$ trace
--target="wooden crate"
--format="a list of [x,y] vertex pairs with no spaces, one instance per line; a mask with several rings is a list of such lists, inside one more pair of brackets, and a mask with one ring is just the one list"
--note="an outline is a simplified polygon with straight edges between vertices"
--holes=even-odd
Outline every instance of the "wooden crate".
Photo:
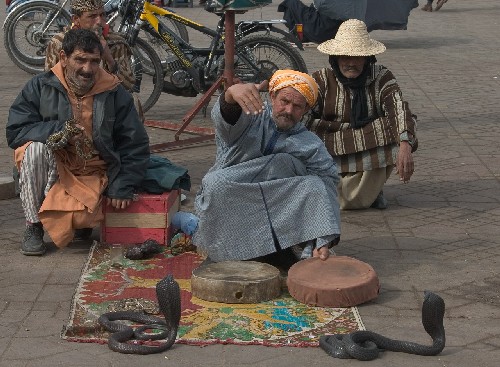
[[109,205],[103,207],[104,220],[101,226],[101,242],[111,244],[137,244],[142,243],[148,239],[154,239],[162,245],[168,244],[172,236],[171,220],[173,216],[180,208],[180,190],[174,190],[160,195],[149,194],[143,193],[138,195],[138,200],[132,202],[130,206],[124,210],[119,210],[115,209]]

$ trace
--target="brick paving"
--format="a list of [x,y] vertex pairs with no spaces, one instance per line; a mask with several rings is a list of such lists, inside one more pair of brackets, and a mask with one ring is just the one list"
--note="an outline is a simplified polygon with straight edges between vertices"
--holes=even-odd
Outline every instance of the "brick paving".
[[[424,289],[434,290],[445,299],[447,309],[445,319],[447,345],[441,356],[425,357],[387,352],[371,366],[497,366],[500,359],[500,225],[500,144],[500,105],[499,29],[500,7],[497,0],[458,1],[451,0],[438,12],[429,13],[416,9],[411,13],[408,31],[376,31],[371,34],[387,45],[388,51],[378,57],[397,77],[414,113],[419,116],[419,149],[415,156],[416,171],[410,183],[402,186],[396,178],[391,178],[384,191],[391,205],[386,211],[369,210],[342,213],[343,235],[337,254],[356,257],[371,264],[378,274],[382,286],[379,298],[358,308],[367,329],[392,337],[429,343],[420,321],[420,310]],[[24,222],[19,199],[0,200],[0,247],[0,366],[127,366],[144,363],[169,366],[291,366],[361,365],[363,362],[334,360],[317,348],[273,348],[254,346],[216,345],[202,348],[180,344],[160,355],[132,356],[113,353],[104,345],[72,343],[61,340],[58,335],[68,319],[71,299],[89,248],[88,243],[73,244],[63,250],[52,249],[42,258],[23,257],[18,250]],[[213,161],[215,148],[212,142],[193,148],[162,153],[176,163],[188,167],[194,186],[183,209],[191,211],[194,194],[202,177]],[[5,124],[9,107],[18,91],[30,76],[17,68],[2,51],[0,55],[0,78],[2,85],[0,103],[1,127]],[[148,116],[153,119],[180,120],[195,99],[164,95]],[[302,54],[311,72],[326,65],[326,57],[313,48],[307,48]],[[10,177],[12,151],[0,140],[0,178]],[[210,25],[217,19],[196,5],[176,11]],[[281,18],[276,2],[266,8],[249,12],[235,18]],[[168,141],[172,135],[168,131],[150,129],[153,142]],[[194,123],[209,126],[210,121],[199,116]],[[6,12],[2,9],[0,15],[3,21]]]

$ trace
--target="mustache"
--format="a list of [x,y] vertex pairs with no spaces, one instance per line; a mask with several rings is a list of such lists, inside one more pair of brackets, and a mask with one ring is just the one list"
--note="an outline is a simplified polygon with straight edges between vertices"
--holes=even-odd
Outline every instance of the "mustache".
[[291,120],[294,118],[291,115],[284,113],[280,114],[277,115],[278,119],[280,117],[288,118],[287,119]]
[[344,70],[349,71],[360,71],[360,68],[359,68],[355,66],[346,66],[345,65]]
[[82,72],[78,73],[78,75],[86,78],[92,78],[94,74],[93,73],[89,73]]

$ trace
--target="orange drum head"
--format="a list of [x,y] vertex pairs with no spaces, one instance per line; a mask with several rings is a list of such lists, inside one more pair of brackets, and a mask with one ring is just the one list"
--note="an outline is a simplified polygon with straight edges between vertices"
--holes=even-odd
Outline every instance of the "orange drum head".
[[376,298],[380,288],[378,278],[373,268],[368,264],[356,259],[345,256],[331,256],[325,261],[318,258],[312,258],[298,262],[291,267],[288,273],[287,284],[289,292],[293,298],[305,304],[323,307],[349,307],[358,305]]

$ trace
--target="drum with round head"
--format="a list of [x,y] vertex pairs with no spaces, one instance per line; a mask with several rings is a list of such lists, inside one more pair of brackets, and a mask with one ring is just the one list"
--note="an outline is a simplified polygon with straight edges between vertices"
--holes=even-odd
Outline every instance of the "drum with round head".
[[378,295],[380,287],[378,278],[373,268],[368,264],[356,259],[345,256],[331,256],[325,261],[318,258],[312,258],[298,262],[291,267],[288,273],[287,283],[288,289],[292,297],[301,302],[310,305],[324,307],[351,307],[375,299]]
[[278,297],[281,292],[281,282],[279,270],[269,264],[252,261],[224,261],[200,266],[192,272],[191,285],[192,295],[204,300],[225,303],[234,303],[238,304],[257,303],[269,300]]

